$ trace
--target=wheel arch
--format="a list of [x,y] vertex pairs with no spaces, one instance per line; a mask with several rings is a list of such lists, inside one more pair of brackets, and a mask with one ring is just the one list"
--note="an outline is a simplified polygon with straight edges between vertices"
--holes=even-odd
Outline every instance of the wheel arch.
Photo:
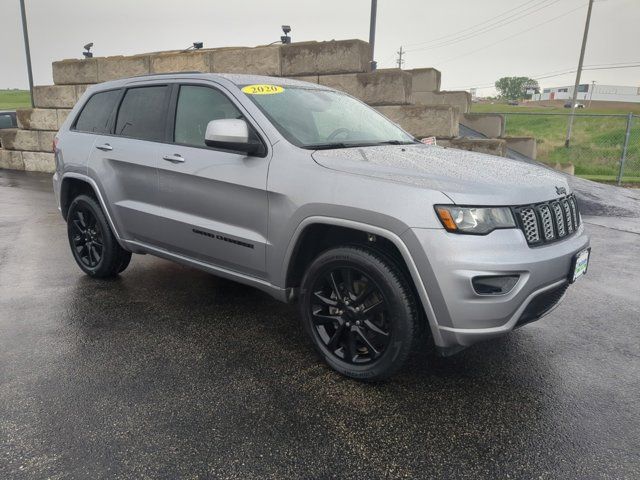
[[124,247],[121,237],[118,230],[115,225],[99,188],[95,181],[87,175],[73,172],[68,172],[63,175],[60,187],[60,209],[63,217],[66,222],[69,207],[74,198],[81,194],[86,194],[95,198],[98,202],[102,210],[106,217],[110,227],[119,244]]
[[84,179],[70,176],[67,176],[62,179],[60,190],[60,207],[63,218],[67,220],[68,211],[72,202],[78,195],[85,194],[97,199],[97,196],[93,187],[89,182]]
[[440,335],[433,307],[416,265],[408,248],[399,235],[387,229],[354,221],[327,217],[309,217],[302,221],[296,230],[287,250],[283,270],[285,288],[296,292],[307,265],[321,252],[336,246],[352,244],[363,245],[385,255],[395,261],[407,276],[421,305],[434,339],[437,344]]

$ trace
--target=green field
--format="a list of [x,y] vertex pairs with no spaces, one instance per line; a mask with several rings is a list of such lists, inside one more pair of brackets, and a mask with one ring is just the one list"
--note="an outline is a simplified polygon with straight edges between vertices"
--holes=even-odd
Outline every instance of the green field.
[[[580,117],[585,114],[628,114],[630,109],[580,109],[575,118],[570,149],[564,147],[568,119],[568,115],[507,115],[511,113],[568,113],[568,109],[552,107],[531,107],[524,105],[512,106],[497,104],[473,104],[471,112],[484,113],[493,112],[506,114],[506,136],[530,136],[537,139],[537,159],[547,163],[574,164],[576,175],[601,181],[614,181],[617,177],[626,129],[627,117]],[[640,117],[634,117],[625,165],[624,181],[635,182],[640,175]],[[631,107],[631,112],[640,116],[640,105]]]
[[13,110],[19,108],[29,108],[31,105],[30,95],[28,90],[0,90],[0,110]]

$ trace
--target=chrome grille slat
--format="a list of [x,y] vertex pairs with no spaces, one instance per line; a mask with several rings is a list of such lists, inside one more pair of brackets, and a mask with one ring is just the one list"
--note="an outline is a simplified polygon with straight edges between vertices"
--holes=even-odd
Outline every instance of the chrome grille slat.
[[523,208],[520,212],[522,223],[524,230],[525,235],[528,243],[536,243],[540,241],[540,236],[539,234],[537,217],[533,208]]
[[571,210],[573,222],[575,228],[576,230],[579,225],[578,224],[578,219],[576,203],[575,199],[573,196],[569,198],[569,202]]
[[564,216],[561,208],[559,202],[553,202],[551,205],[552,210],[553,208],[556,224],[557,231],[559,237],[565,237],[566,233],[564,222]]
[[569,205],[568,201],[564,198],[561,202],[562,205],[564,210],[567,228],[569,234],[573,233],[574,229],[573,222]]
[[551,212],[548,205],[544,204],[538,208],[542,222],[542,229],[545,241],[553,240],[555,238],[555,234]]
[[517,207],[513,210],[518,216],[520,227],[524,234],[528,244],[532,246],[548,243],[565,238],[578,230],[580,220],[577,202],[573,194],[558,199],[527,206]]

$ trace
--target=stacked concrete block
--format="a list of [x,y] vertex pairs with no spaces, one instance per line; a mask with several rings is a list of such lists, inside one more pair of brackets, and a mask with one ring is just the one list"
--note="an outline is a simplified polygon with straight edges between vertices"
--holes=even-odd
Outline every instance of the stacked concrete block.
[[406,71],[412,76],[412,88],[413,92],[436,92],[440,90],[441,80],[441,72],[432,68],[421,68],[419,69],[414,69]]
[[45,152],[19,151],[0,149],[0,168],[9,169],[53,173],[55,170],[54,154]]
[[445,138],[456,137],[458,134],[458,123],[457,121],[458,113],[455,107],[442,105],[434,106],[410,105],[394,106],[393,105],[376,107],[380,112],[394,122],[401,126],[410,133],[418,138],[433,137]]
[[456,138],[438,140],[438,144],[441,146],[484,153],[499,156],[506,156],[506,141],[502,139],[482,139],[474,138],[458,137]]
[[82,95],[88,87],[88,85],[53,85],[49,86],[35,86],[33,94],[35,107],[40,108],[50,108],[61,109],[59,108],[71,109]]
[[498,138],[504,136],[505,130],[504,116],[498,114],[468,113],[463,115],[460,119],[461,124],[482,134],[489,138]]
[[162,53],[150,56],[149,71],[150,74],[193,71],[202,72],[211,72],[211,53],[209,50],[199,51],[179,52],[170,52]]
[[16,113],[17,117],[18,127],[25,130],[44,130],[57,131],[62,125],[66,119],[71,109],[52,109],[35,108],[31,109],[18,109]]
[[502,137],[506,142],[507,147],[517,152],[530,158],[535,159],[537,155],[537,146],[535,138],[527,137],[516,137],[504,136]]
[[359,40],[346,40],[342,41],[314,42],[295,43],[281,46],[281,75],[289,77],[306,75],[323,74],[356,73],[366,72],[370,71],[371,51],[369,43]]
[[99,82],[98,75],[98,58],[90,58],[92,59],[78,60],[71,59],[54,62],[52,70],[54,84],[59,85],[91,84]]
[[411,83],[412,79],[410,74],[398,69],[391,69],[387,70],[380,70],[370,73],[341,74],[333,75],[320,75],[318,83],[333,88],[343,91],[362,100],[366,103],[373,106],[384,105],[401,105],[410,103],[411,95]]
[[26,130],[16,129],[8,129],[4,130],[0,130],[0,143],[2,146],[0,158],[0,168],[6,168],[33,171],[53,172],[55,162],[52,150],[53,142],[56,132],[52,131]]
[[26,151],[21,153],[24,164],[24,169],[27,171],[32,171],[52,173],[55,171],[55,161],[53,153],[35,152]]
[[134,56],[118,56],[97,58],[97,66],[98,82],[102,82],[124,78],[150,74],[150,67],[151,61],[149,55],[136,55]]
[[0,168],[6,169],[19,170],[24,170],[25,166],[22,157],[22,152],[9,150],[5,150],[4,148],[0,148]]
[[211,52],[211,59],[212,57],[210,72],[225,73],[240,73],[273,76],[281,76],[282,72],[282,51],[280,46],[272,46],[249,48],[230,48],[216,49]]
[[13,150],[38,150],[39,146],[38,131],[29,131],[17,129],[5,129],[0,131],[0,143],[4,149]]
[[463,91],[433,91],[429,92],[413,91],[412,99],[414,103],[422,105],[450,105],[458,107],[458,108],[461,113],[465,113],[469,112],[471,104],[471,97],[469,92]]

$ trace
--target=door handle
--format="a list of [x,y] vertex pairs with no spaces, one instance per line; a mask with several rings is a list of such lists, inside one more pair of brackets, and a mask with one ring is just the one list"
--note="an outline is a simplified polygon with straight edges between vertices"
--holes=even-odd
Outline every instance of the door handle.
[[167,155],[162,157],[164,161],[165,160],[174,163],[181,163],[185,162],[185,159],[179,154],[175,154],[171,155]]
[[113,150],[113,148],[110,144],[106,143],[102,145],[97,145],[96,148],[103,151],[109,151]]

